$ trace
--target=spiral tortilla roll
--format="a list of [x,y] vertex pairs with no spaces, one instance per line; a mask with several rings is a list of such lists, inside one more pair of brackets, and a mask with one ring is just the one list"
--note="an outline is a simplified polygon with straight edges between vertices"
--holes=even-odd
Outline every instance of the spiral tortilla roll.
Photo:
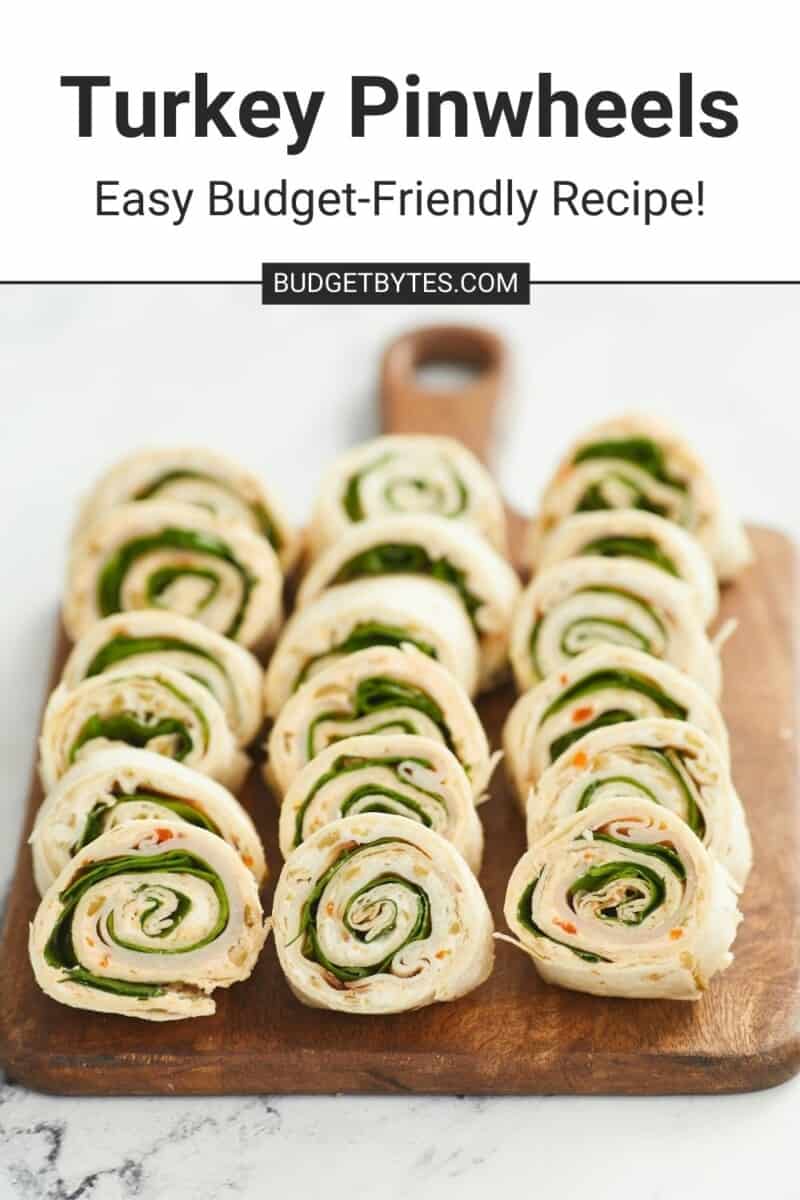
[[253,740],[262,723],[263,670],[255,657],[243,647],[196,621],[160,610],[144,610],[137,612],[115,614],[93,624],[75,644],[64,668],[61,681],[70,689],[86,679],[120,667],[147,670],[164,666],[183,671],[205,685],[222,705],[229,725],[240,744],[246,745]]
[[509,927],[546,982],[597,995],[638,998],[698,1000],[714,975],[732,963],[731,948],[740,919],[735,888],[725,869],[712,857],[689,827],[677,815],[651,801],[627,796],[610,796],[562,823],[524,855],[512,873],[506,894],[505,914]]
[[578,739],[597,728],[653,717],[665,717],[687,721],[708,734],[720,747],[725,763],[729,762],[728,737],[720,712],[707,691],[677,669],[639,651],[609,645],[589,649],[522,696],[511,709],[504,728],[505,759],[521,805],[524,810],[529,792],[547,767],[573,746]]
[[544,772],[527,803],[527,829],[529,846],[544,838],[560,822],[610,795],[642,797],[664,806],[683,819],[711,853],[725,867],[740,890],[744,885],[751,865],[752,851],[744,811],[731,779],[729,767],[719,746],[705,732],[685,722],[667,718],[650,718],[596,729],[575,742],[571,748]]
[[410,576],[359,580],[331,588],[291,616],[274,651],[265,678],[265,712],[274,718],[298,686],[343,656],[368,647],[410,644],[448,669],[471,696],[475,692],[478,676],[478,642],[467,615],[450,588],[434,580]]
[[143,750],[127,748],[95,752],[88,760],[76,763],[48,794],[37,815],[31,837],[34,877],[42,895],[73,856],[113,827],[132,820],[186,821],[221,837],[232,846],[260,884],[267,875],[263,848],[251,819],[229,791],[214,780],[166,757]]
[[401,816],[367,814],[338,820],[326,826],[300,845],[285,862],[275,893],[272,920],[279,961],[293,993],[308,1006],[366,1015],[395,1013],[461,997],[478,986],[490,975],[493,963],[492,918],[483,893],[461,854],[441,836]]
[[575,512],[625,508],[645,509],[679,524],[696,537],[708,553],[721,580],[731,579],[752,561],[752,550],[743,526],[724,505],[703,463],[670,428],[642,414],[628,414],[593,427],[578,439],[568,451],[545,490],[539,511],[529,533],[529,559],[534,566],[540,564],[548,537],[563,519]]
[[418,575],[436,580],[448,586],[461,603],[474,628],[481,650],[481,687],[491,686],[502,673],[507,657],[508,629],[512,611],[520,590],[518,578],[509,564],[473,529],[438,516],[400,516],[376,518],[351,527],[312,564],[299,590],[298,603],[301,607],[315,599],[328,587],[371,577]]
[[211,992],[249,978],[267,934],[254,877],[223,839],[186,823],[159,821],[130,821],[109,830],[70,860],[45,894],[30,929],[29,952],[36,980],[46,995],[71,1007],[160,1021],[209,1015],[216,1011]]
[[311,553],[315,556],[338,540],[351,526],[373,518],[399,514],[414,516],[431,514],[473,526],[502,554],[506,552],[505,513],[499,491],[487,470],[465,446],[452,438],[424,435],[386,435],[357,446],[339,457],[324,475],[314,508],[309,535]]
[[236,791],[241,786],[250,764],[228,726],[223,709],[207,688],[182,672],[167,667],[149,670],[121,669],[87,679],[71,690],[61,683],[51,696],[45,710],[40,741],[40,775],[47,794],[75,763],[86,759],[98,751],[121,745],[146,749],[183,763]]
[[607,559],[592,556],[565,560],[541,571],[526,589],[516,607],[510,635],[510,655],[519,689],[531,687],[590,647],[608,643],[627,646],[672,663],[718,697],[721,684],[720,657],[699,622],[688,585],[649,565],[628,559]]
[[468,778],[453,754],[440,742],[424,736],[400,734],[349,737],[323,751],[296,776],[285,797],[280,812],[280,846],[284,859],[319,829],[337,819],[368,813],[392,813],[435,831],[456,847],[476,875],[480,869],[483,847],[483,832]]
[[647,511],[632,509],[609,509],[600,511],[576,513],[559,523],[544,543],[539,565],[542,569],[569,558],[588,555],[616,558],[634,558],[650,564],[672,576],[683,580],[691,589],[694,596],[698,615],[704,625],[708,625],[718,612],[718,586],[711,561],[699,542],[678,525]]
[[263,646],[274,638],[282,619],[282,576],[278,560],[267,540],[241,524],[213,516],[190,504],[154,500],[121,505],[99,515],[81,534],[72,546],[64,606],[64,622],[71,639],[78,640],[98,619],[115,613],[157,607],[194,619],[248,647]]
[[485,731],[464,688],[448,670],[410,644],[399,647],[375,646],[350,654],[319,672],[298,689],[281,710],[270,734],[265,772],[268,783],[282,797],[303,767],[328,747],[344,738],[369,734],[416,734],[440,740],[453,752],[469,778],[475,797],[479,797],[488,784],[493,764]]
[[136,451],[113,465],[99,480],[82,505],[76,529],[78,535],[100,515],[115,507],[135,501],[170,500],[195,505],[219,517],[237,521],[265,538],[279,557],[283,570],[288,571],[295,561],[300,548],[300,538],[292,528],[280,503],[259,478],[230,458],[211,449],[195,447],[167,447]]

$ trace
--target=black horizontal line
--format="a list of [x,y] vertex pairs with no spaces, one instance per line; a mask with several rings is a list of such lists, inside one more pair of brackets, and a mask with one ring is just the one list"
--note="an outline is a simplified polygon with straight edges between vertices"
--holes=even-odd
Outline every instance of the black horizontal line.
[[51,286],[55,285],[72,286],[142,286],[146,285],[175,286],[199,285],[204,286],[261,286],[262,280],[154,280],[75,279],[34,280],[16,279],[10,280],[0,280],[0,286],[12,286],[23,285],[34,286],[41,285]]
[[612,286],[616,285],[629,286],[673,286],[680,285],[703,286],[796,286],[800,284],[800,280],[786,279],[636,279],[574,280],[547,279],[530,279],[530,287],[554,285],[561,286]]
[[[800,279],[569,279],[530,279],[530,286],[757,286],[800,286]],[[260,287],[263,280],[247,279],[224,280],[220,279],[146,279],[53,279],[49,280],[29,279],[0,279],[0,286],[224,286],[241,286]]]

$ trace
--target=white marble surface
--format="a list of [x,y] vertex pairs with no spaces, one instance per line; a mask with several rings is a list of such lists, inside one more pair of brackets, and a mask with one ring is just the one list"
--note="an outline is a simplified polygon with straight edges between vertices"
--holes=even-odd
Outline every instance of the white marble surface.
[[[0,288],[0,476],[5,482],[0,626],[6,633],[0,680],[4,818],[11,833],[0,845],[0,878],[9,877],[46,673],[68,529],[78,494],[109,459],[137,444],[190,440],[226,448],[268,475],[301,520],[321,467],[338,448],[374,430],[374,369],[383,340],[418,317],[412,310],[260,309],[255,291],[224,289],[48,289]],[[0,1091],[0,1196],[56,1199],[255,1197],[281,1187],[299,1198],[326,1189],[353,1197],[468,1197],[517,1182],[543,1196],[585,1200],[633,1192],[642,1197],[752,1196],[770,1173],[773,1200],[797,1196],[794,1166],[800,1083],[759,1095],[721,1098],[583,1099],[256,1098],[81,1100],[42,1096],[11,1085]],[[796,345],[800,300],[798,289],[539,289],[534,309],[481,314],[511,339],[515,371],[497,467],[505,490],[520,507],[530,509],[549,465],[574,429],[620,408],[649,407],[673,417],[712,461],[722,484],[749,518],[800,532],[797,485],[800,439]],[[435,316],[472,318],[456,311]]]

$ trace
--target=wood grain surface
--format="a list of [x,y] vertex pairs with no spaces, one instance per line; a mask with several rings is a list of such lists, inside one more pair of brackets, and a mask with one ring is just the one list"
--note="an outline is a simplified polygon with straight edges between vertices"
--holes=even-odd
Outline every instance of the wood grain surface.
[[[505,345],[498,336],[481,327],[444,325],[414,329],[396,338],[385,350],[380,373],[380,419],[383,432],[397,434],[419,433],[456,437],[485,462],[490,459],[495,429],[496,417],[507,372]],[[467,373],[458,384],[432,389],[425,385],[421,372],[435,365],[465,368]]]
[[[495,971],[488,982],[463,1000],[393,1017],[357,1017],[304,1008],[284,982],[270,939],[249,982],[216,992],[215,1016],[160,1025],[68,1009],[45,997],[36,987],[27,958],[27,928],[38,901],[26,839],[43,794],[34,777],[3,936],[0,983],[0,1055],[11,1079],[39,1089],[72,1094],[371,1093],[710,1093],[761,1089],[783,1082],[800,1070],[800,817],[795,722],[797,580],[795,551],[787,537],[766,529],[751,529],[757,564],[724,593],[720,621],[736,617],[739,631],[724,648],[724,713],[730,729],[735,781],[747,809],[756,862],[742,902],[745,918],[735,945],[736,960],[698,1004],[600,999],[544,985],[525,954],[498,942]],[[381,371],[381,413],[385,431],[456,435],[487,462],[505,367],[504,344],[484,329],[444,326],[412,331],[388,346]],[[508,876],[524,848],[524,826],[502,768],[495,773],[490,801],[481,809],[487,845],[481,877],[498,929],[503,929],[502,906]],[[280,865],[276,805],[255,769],[241,797],[264,839],[271,876],[263,897],[267,912]],[[475,373],[460,390],[427,392],[418,377],[419,366],[456,360]],[[510,687],[483,698],[478,707],[494,747],[513,697]],[[512,556],[520,562],[522,519],[509,509]],[[58,677],[68,646],[62,632],[52,675]]]
[[[463,1000],[393,1017],[353,1017],[304,1008],[288,991],[269,940],[251,980],[216,994],[215,1016],[160,1025],[68,1009],[43,996],[34,983],[27,956],[27,927],[37,902],[27,844],[21,846],[3,936],[0,988],[0,1055],[11,1079],[39,1089],[71,1094],[358,1093],[624,1093],[723,1092],[764,1088],[784,1081],[800,1069],[800,835],[796,753],[791,731],[796,679],[792,621],[798,605],[792,544],[775,531],[754,529],[757,565],[724,594],[722,617],[736,616],[740,629],[725,648],[725,711],[732,739],[734,772],[752,827],[756,863],[743,900],[745,918],[735,945],[736,960],[698,1004],[597,999],[543,985],[525,955],[499,942],[495,972],[487,983]],[[482,813],[486,828],[485,863],[481,878],[499,929],[506,881],[524,846],[523,825],[501,768]],[[254,770],[242,797],[265,841],[272,878],[264,896],[267,909],[280,864],[275,803]],[[482,700],[480,710],[495,746],[512,695],[507,689]],[[42,793],[35,781],[28,800],[25,839]],[[54,671],[57,675],[67,646],[62,636]]]

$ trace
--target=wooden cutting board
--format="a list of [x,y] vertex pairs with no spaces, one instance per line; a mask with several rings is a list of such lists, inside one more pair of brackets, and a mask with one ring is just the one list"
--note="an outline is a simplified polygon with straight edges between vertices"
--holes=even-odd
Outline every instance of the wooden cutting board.
[[[37,902],[26,838],[43,794],[34,778],[3,936],[0,987],[0,1056],[11,1080],[42,1090],[70,1094],[375,1093],[712,1093],[760,1089],[783,1082],[800,1070],[800,810],[793,724],[797,675],[793,621],[798,602],[795,553],[790,542],[776,531],[754,528],[757,565],[724,593],[721,618],[736,617],[740,628],[724,650],[725,688],[724,712],[730,728],[735,779],[747,809],[754,841],[755,867],[743,900],[745,918],[735,945],[736,960],[698,1004],[597,999],[542,984],[527,957],[501,942],[490,981],[461,1001],[392,1017],[358,1018],[303,1008],[286,987],[270,940],[249,982],[216,993],[217,1011],[213,1017],[158,1025],[68,1009],[45,997],[35,985],[27,958],[27,928]],[[524,848],[523,825],[501,768],[495,775],[490,801],[481,810],[486,829],[486,855],[481,881],[500,929],[506,880]],[[264,838],[272,878],[264,895],[267,910],[280,866],[275,802],[254,770],[242,798]],[[499,744],[501,726],[513,697],[510,688],[484,698],[478,706],[494,746]],[[418,397],[412,427],[456,431],[465,409],[453,402],[445,427],[430,395],[433,417]],[[487,419],[479,438],[473,422],[465,430],[474,448],[485,452],[496,380],[472,401]],[[403,407],[386,401],[392,428],[403,427]],[[62,632],[52,674],[56,681],[68,647]],[[519,521],[512,526],[518,550]]]

